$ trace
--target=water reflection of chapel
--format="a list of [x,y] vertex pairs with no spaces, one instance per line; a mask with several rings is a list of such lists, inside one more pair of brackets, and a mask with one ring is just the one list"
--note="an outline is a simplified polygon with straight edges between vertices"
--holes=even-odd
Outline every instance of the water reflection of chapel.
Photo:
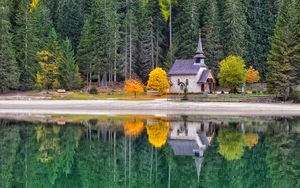
[[188,121],[187,116],[182,116],[182,120],[178,121],[170,121],[170,129],[168,142],[167,142],[176,156],[190,156],[194,158],[197,172],[198,180],[200,176],[202,163],[204,158],[203,157],[205,151],[212,141],[215,134],[215,127],[211,122],[207,121],[203,121],[199,122]]

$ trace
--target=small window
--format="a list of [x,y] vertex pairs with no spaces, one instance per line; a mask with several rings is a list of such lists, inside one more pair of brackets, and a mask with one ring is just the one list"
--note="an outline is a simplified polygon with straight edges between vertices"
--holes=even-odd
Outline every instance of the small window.
[[183,84],[180,84],[180,90],[184,90],[184,88]]

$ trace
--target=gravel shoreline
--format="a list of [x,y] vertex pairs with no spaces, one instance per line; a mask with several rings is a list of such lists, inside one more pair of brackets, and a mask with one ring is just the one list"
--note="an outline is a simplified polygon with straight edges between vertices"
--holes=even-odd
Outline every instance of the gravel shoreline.
[[139,101],[106,100],[34,100],[30,101],[26,100],[0,100],[0,114],[16,114],[20,113],[31,114],[88,114],[92,115],[103,114],[136,114],[159,115],[176,115],[180,114],[189,115],[236,115],[263,116],[267,115],[284,116],[293,116],[300,115],[300,104],[275,104],[253,103],[233,103],[211,102],[174,102],[163,100]]

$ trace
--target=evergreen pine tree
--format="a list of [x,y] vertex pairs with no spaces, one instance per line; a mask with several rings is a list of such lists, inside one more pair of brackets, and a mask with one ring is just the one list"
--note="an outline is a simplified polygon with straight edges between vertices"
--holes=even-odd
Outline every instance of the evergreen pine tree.
[[139,47],[141,48],[139,55],[140,60],[138,61],[137,70],[137,75],[146,81],[151,70],[152,70],[158,66],[161,66],[163,61],[163,50],[162,48],[164,39],[163,35],[163,31],[164,23],[161,13],[159,9],[159,4],[157,0],[152,0],[150,1],[145,1],[141,6],[141,18],[138,23],[139,27],[139,40],[140,42]]
[[224,9],[221,16],[223,20],[222,21],[222,41],[224,49],[225,56],[234,55],[238,55],[244,57],[248,56],[247,55],[245,47],[245,34],[248,28],[248,26],[246,20],[245,12],[244,7],[241,1],[242,0],[225,0],[223,1],[222,1]]
[[49,11],[41,1],[34,9],[30,9],[30,2],[27,0],[20,0],[19,7],[17,12],[16,21],[16,30],[14,40],[14,44],[16,51],[16,55],[20,70],[20,89],[25,90],[33,89],[35,86],[36,74],[38,70],[38,64],[36,60],[37,54],[40,51],[44,49],[47,42],[48,34],[52,27],[52,22],[50,16]]
[[79,72],[79,68],[75,61],[74,54],[71,43],[69,39],[67,39],[62,43],[61,52],[61,61],[59,65],[59,80],[61,87],[62,87],[68,90],[77,89],[79,89],[81,80]]
[[174,7],[173,22],[174,44],[174,54],[176,58],[185,59],[189,59],[193,57],[195,53],[199,36],[199,11],[198,9],[199,5],[198,0],[181,0],[183,1],[178,1]]
[[205,53],[207,60],[206,62],[213,71],[214,75],[217,75],[219,71],[219,63],[224,57],[223,50],[221,42],[221,36],[220,34],[221,30],[219,14],[218,5],[216,0],[207,0],[205,4],[206,8],[206,10],[204,14],[204,25],[201,34],[203,37],[203,44]]
[[6,0],[2,0],[1,2],[0,0],[0,81],[1,79],[0,88],[0,93],[6,92],[7,90],[11,89],[15,89],[18,87],[19,81],[18,83],[19,76],[18,69],[14,53],[15,54],[12,43],[12,35],[10,32],[11,26],[9,18],[10,9],[9,8],[9,4],[10,2]]
[[78,47],[77,52],[77,58],[76,58],[79,64],[79,69],[81,74],[85,76],[86,78],[87,83],[90,82],[91,78],[91,73],[92,75],[94,65],[92,63],[93,56],[92,55],[93,49],[91,40],[92,40],[90,35],[91,33],[91,27],[89,19],[88,18],[85,22],[82,32],[81,40]]
[[91,13],[88,17],[83,30],[83,34],[78,50],[78,54],[79,66],[83,68],[82,72],[86,75],[88,72],[89,82],[93,74],[97,74],[99,85],[100,85],[101,76],[102,74],[104,85],[108,80],[112,81],[112,77],[113,63],[115,62],[110,60],[115,56],[117,45],[117,35],[116,37],[118,27],[116,22],[115,13],[116,3],[115,1],[97,0],[93,0],[91,6]]
[[45,2],[49,10],[50,15],[52,19],[54,27],[56,28],[57,26],[58,15],[57,12],[60,0],[46,0],[43,2]]
[[82,10],[84,15],[85,15],[88,14],[86,15],[90,14],[91,5],[91,1],[93,0],[80,0],[80,2],[81,10]]
[[176,2],[177,4],[177,1],[175,0],[159,0],[159,2],[161,13],[164,19],[168,24],[169,33],[168,31],[169,37],[169,46],[168,46],[166,58],[164,67],[167,69],[171,68],[171,66],[173,63],[175,56],[176,47],[174,47],[173,42],[173,7]]
[[47,44],[46,42],[44,50],[50,51],[58,60],[59,62],[60,56],[60,52],[61,48],[60,48],[58,36],[56,30],[53,28],[52,28],[49,33],[49,35],[47,39]]
[[280,10],[278,19],[276,25],[275,33],[272,44],[271,50],[268,58],[269,70],[267,77],[268,88],[271,93],[276,94],[276,96],[284,97],[285,101],[289,97],[291,88],[297,85],[298,80],[297,76],[298,72],[297,67],[300,63],[299,42],[299,16],[294,16],[299,14],[299,5],[298,0],[285,0],[282,5]]
[[59,2],[57,13],[58,18],[57,21],[57,31],[61,37],[61,38],[65,39],[67,37],[71,40],[73,48],[75,50],[78,45],[81,37],[81,33],[84,22],[84,17],[83,12],[80,6],[80,1],[82,0],[63,0]]
[[155,42],[153,23],[153,18],[150,11],[149,7],[151,6],[151,1],[149,1],[142,5],[142,15],[140,19],[141,21],[139,25],[140,35],[140,49],[141,47],[139,59],[140,58],[139,64],[137,66],[140,71],[136,73],[141,77],[145,79],[152,69],[154,69],[155,65],[155,60],[154,56],[155,50],[154,52],[155,45],[154,40]]
[[246,12],[247,21],[249,28],[246,34],[247,44],[247,48],[248,54],[245,58],[248,66],[252,66],[256,68],[260,72],[262,80],[264,80],[267,69],[267,57],[271,47],[271,40],[270,40],[274,33],[274,28],[278,11],[279,5],[280,0],[267,0],[263,1],[257,0],[244,0],[244,5],[247,11]]

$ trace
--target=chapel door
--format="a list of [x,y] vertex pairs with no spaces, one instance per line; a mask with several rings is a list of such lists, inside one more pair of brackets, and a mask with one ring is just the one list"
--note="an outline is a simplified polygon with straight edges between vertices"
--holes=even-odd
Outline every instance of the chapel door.
[[205,92],[205,84],[203,82],[201,85],[201,92]]
[[212,93],[213,89],[213,83],[211,82],[209,82],[209,93]]

